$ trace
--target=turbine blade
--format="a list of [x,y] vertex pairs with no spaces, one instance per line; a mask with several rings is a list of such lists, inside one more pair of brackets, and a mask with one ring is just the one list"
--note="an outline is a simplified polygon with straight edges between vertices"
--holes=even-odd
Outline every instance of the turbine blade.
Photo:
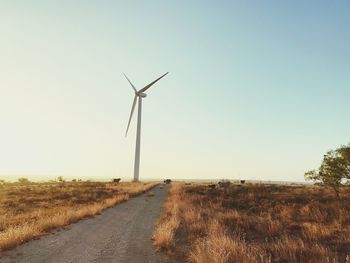
[[125,74],[123,73],[125,77],[128,81],[132,87],[135,92],[136,94],[137,92],[137,91],[135,87]]
[[137,98],[137,96],[135,95],[132,106],[129,119],[125,135],[126,138],[127,136],[127,135],[130,124],[133,114],[136,104]]
[[140,92],[137,93],[141,93],[144,92],[148,89],[154,84],[162,78],[170,72],[168,72],[166,73],[149,84],[145,86],[145,87],[138,91]]

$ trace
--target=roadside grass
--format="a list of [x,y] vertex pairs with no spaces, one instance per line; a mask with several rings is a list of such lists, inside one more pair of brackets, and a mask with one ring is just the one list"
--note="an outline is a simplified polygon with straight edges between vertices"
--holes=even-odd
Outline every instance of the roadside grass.
[[54,183],[30,183],[22,184],[16,183],[0,185],[0,252],[14,247],[22,243],[45,234],[52,229],[64,226],[77,221],[83,218],[93,216],[100,213],[104,210],[148,190],[157,184],[156,182],[144,183],[121,183],[117,184],[98,182],[58,182]]
[[315,186],[249,185],[232,185],[227,189],[211,189],[206,185],[193,185],[175,184],[171,188],[162,213],[154,232],[154,245],[159,249],[165,250],[171,255],[183,255],[176,260],[195,263],[264,262],[350,262],[350,189],[346,187],[341,189],[341,202],[337,198],[331,188]]
[[175,234],[179,226],[180,218],[178,208],[178,203],[180,202],[179,197],[182,189],[180,184],[173,184],[170,189],[164,206],[164,211],[158,221],[153,235],[154,245],[159,248],[168,249],[172,249],[175,244],[175,239],[174,241]]

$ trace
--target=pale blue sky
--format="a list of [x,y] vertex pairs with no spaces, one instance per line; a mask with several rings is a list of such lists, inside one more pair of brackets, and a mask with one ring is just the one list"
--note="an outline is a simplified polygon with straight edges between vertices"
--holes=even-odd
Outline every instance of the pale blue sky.
[[272,180],[302,181],[305,170],[318,167],[323,154],[328,150],[350,141],[350,123],[347,118],[350,111],[350,3],[346,1],[16,1],[1,1],[0,17],[0,176],[13,179],[21,175],[29,175],[33,178],[51,178],[58,176],[103,179],[114,177],[132,178],[136,122],[132,123],[130,136],[125,140],[124,134],[133,97],[132,91],[122,74],[123,71],[140,88],[166,71],[171,73],[149,90],[149,96],[144,100],[140,179],[159,178],[236,178]]

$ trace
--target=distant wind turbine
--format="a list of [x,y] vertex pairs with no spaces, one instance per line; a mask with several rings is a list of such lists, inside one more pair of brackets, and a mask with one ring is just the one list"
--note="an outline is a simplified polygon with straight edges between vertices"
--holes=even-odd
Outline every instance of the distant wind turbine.
[[142,99],[146,97],[148,95],[144,93],[147,90],[158,81],[162,78],[170,72],[166,73],[147,85],[143,88],[138,91],[132,83],[124,73],[125,78],[128,80],[135,93],[130,115],[125,135],[126,138],[129,128],[130,124],[136,104],[137,99],[138,101],[138,108],[137,125],[136,146],[135,152],[134,169],[134,181],[138,181],[139,179],[139,175],[140,153],[141,125],[142,103]]

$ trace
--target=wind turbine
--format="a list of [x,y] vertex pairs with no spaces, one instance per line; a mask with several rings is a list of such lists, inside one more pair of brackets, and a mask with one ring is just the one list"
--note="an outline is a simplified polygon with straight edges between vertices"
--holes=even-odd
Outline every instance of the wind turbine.
[[133,101],[130,115],[125,135],[126,138],[129,128],[130,124],[135,108],[137,100],[138,100],[138,109],[137,124],[136,145],[135,153],[134,168],[134,181],[138,181],[139,179],[139,175],[140,153],[140,149],[141,129],[141,125],[142,103],[142,99],[146,97],[148,95],[144,93],[147,90],[158,81],[162,78],[170,72],[167,72],[138,91],[132,83],[124,73],[125,78],[128,80],[135,93],[134,99]]

